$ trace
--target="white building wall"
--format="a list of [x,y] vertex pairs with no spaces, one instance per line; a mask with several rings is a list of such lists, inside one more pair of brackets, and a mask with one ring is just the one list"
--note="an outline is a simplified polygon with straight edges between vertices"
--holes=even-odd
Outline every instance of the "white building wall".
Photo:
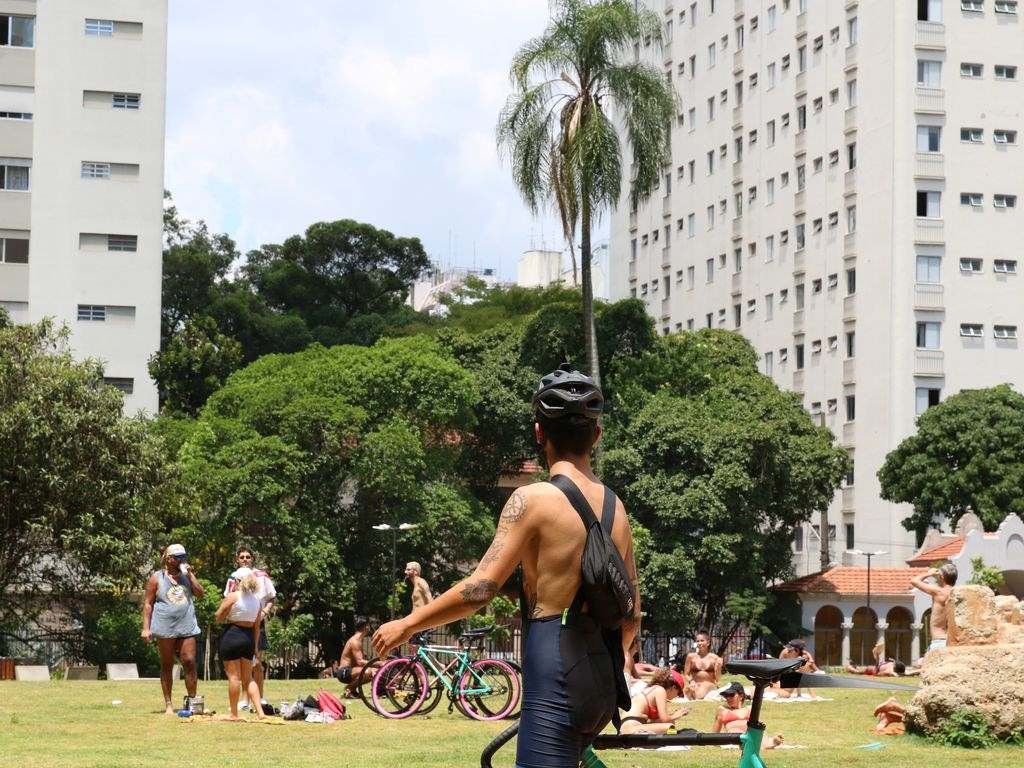
[[[0,229],[30,229],[30,255],[22,295],[8,297],[0,282],[0,301],[28,302],[28,320],[50,316],[71,326],[74,354],[103,361],[106,377],[132,380],[132,391],[125,399],[125,413],[158,410],[157,391],[146,369],[148,359],[159,347],[165,119],[167,0],[140,3],[127,0],[93,0],[73,4],[60,0],[0,0],[0,14],[9,11],[36,16],[35,45],[33,50],[0,49],[0,85],[33,86],[33,121],[16,126],[31,131],[32,180],[30,193],[21,193],[28,205],[0,200]],[[83,234],[132,235],[139,239],[135,253],[80,247]],[[111,179],[83,179],[82,161],[113,163]],[[106,322],[78,321],[77,307],[83,304],[108,306]],[[85,18],[115,21],[112,36],[86,36]],[[112,96],[114,92],[140,94],[140,109],[113,109]],[[25,141],[0,129],[0,155],[8,156],[8,141]],[[109,93],[105,101],[88,100],[85,91]],[[17,67],[6,71],[3,58],[18,57]],[[20,73],[32,70],[31,83]]]
[[[1024,275],[996,275],[992,268],[994,259],[1017,259],[1018,274],[1024,269],[1018,243],[1024,231],[1024,119],[1024,40],[1019,17],[995,13],[991,2],[981,14],[962,12],[958,1],[942,1],[943,22],[918,22],[917,4],[835,0],[700,0],[696,3],[652,0],[667,25],[665,48],[640,41],[636,55],[665,70],[680,95],[680,115],[672,131],[672,162],[652,198],[632,213],[624,203],[611,217],[611,252],[624,255],[610,264],[611,298],[642,297],[662,333],[711,326],[742,331],[760,353],[763,367],[780,386],[803,394],[803,403],[851,452],[855,461],[854,483],[838,492],[828,515],[837,532],[832,555],[842,557],[849,524],[855,548],[888,551],[877,565],[901,564],[914,553],[914,537],[900,525],[909,510],[880,500],[877,472],[886,454],[915,429],[917,387],[940,389],[942,399],[962,388],[1024,383],[1024,361],[1016,342],[993,339],[993,324],[1015,325],[1024,332]],[[917,85],[918,58],[943,61],[940,88],[924,90]],[[940,256],[941,278],[934,285],[916,282],[917,254]],[[916,350],[916,322],[941,322],[939,350]],[[939,219],[916,217],[917,190],[942,192]],[[917,154],[917,125],[942,127],[940,152]],[[966,275],[957,268],[961,255],[983,258],[982,274]],[[1018,130],[1018,146],[998,146],[992,141],[995,128]],[[994,193],[1021,195],[1016,209],[997,210],[992,205]],[[981,210],[960,206],[959,195],[968,191],[985,193]],[[960,127],[983,127],[982,144],[960,143]],[[982,79],[961,78],[960,62],[984,63]],[[995,64],[1018,65],[1017,80],[995,80]],[[961,338],[960,323],[983,323],[983,339]],[[817,570],[818,558],[804,551],[795,556],[801,571]],[[798,107],[807,107],[806,130],[798,130]],[[856,144],[856,167],[849,168],[846,146]],[[845,397],[854,396],[854,418],[847,419]],[[806,168],[806,187],[798,190],[798,166]],[[797,347],[804,346],[804,369],[796,370]],[[803,546],[817,550],[815,535],[808,530]],[[799,47],[806,47],[806,70],[800,73]],[[797,227],[806,231],[805,247],[797,248]],[[847,208],[855,208],[855,229],[848,227]],[[855,270],[855,287],[847,289],[847,270]],[[853,333],[853,355],[847,355],[846,333]],[[743,104],[737,102],[736,83],[743,83]],[[805,294],[803,308],[796,307],[801,284]],[[713,259],[713,276],[707,280],[707,259]],[[708,98],[714,97],[714,119],[708,113]],[[709,173],[707,152],[714,151],[714,164]],[[715,44],[713,68],[707,49]]]

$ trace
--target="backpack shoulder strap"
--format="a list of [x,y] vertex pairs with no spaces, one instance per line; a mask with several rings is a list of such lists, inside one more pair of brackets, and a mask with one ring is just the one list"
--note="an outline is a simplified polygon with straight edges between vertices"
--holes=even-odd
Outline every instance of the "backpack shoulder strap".
[[583,521],[585,528],[589,529],[593,524],[597,523],[597,519],[588,501],[575,483],[565,475],[556,475],[550,478],[551,483],[561,490]]
[[605,494],[603,505],[602,517],[601,521],[602,527],[607,535],[611,536],[614,520],[617,498],[614,492],[608,486],[604,486]]

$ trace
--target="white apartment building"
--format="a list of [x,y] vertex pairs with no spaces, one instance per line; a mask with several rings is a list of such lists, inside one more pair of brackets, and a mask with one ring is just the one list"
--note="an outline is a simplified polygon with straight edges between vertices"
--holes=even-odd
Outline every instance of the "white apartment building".
[[[802,395],[804,405],[850,452],[856,466],[829,509],[833,560],[864,566],[864,560],[842,554],[849,548],[886,552],[874,565],[902,565],[915,551],[915,538],[900,525],[908,509],[880,500],[877,473],[887,453],[914,430],[917,414],[961,389],[1024,383],[1024,359],[1018,338],[1024,325],[1024,198],[1024,4],[1007,0],[647,0],[664,18],[666,42],[639,41],[633,55],[662,67],[681,99],[672,137],[672,161],[653,197],[633,213],[625,205],[612,216],[612,251],[625,255],[611,266],[612,298],[642,297],[663,333],[711,327],[741,331],[760,353],[762,370],[781,386]],[[802,573],[818,570],[820,542],[815,525],[795,533],[795,558]]]
[[125,392],[125,412],[157,411],[157,390],[147,372],[147,359],[159,348],[164,157],[167,18],[167,0],[0,0],[0,303],[18,323],[51,317],[70,326],[74,355],[103,361],[107,381]]

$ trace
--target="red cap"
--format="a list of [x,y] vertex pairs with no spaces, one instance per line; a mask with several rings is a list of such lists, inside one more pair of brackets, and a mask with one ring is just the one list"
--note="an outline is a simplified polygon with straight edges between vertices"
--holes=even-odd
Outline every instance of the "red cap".
[[685,685],[685,679],[683,675],[674,669],[670,669],[670,673],[678,688],[681,694],[683,692]]

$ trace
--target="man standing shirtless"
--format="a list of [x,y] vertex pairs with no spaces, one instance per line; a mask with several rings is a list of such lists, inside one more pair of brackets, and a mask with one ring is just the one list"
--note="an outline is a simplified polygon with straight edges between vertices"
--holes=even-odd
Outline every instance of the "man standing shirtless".
[[704,699],[709,692],[718,688],[720,682],[723,664],[723,659],[710,651],[710,636],[708,630],[702,630],[697,634],[696,641],[697,650],[688,654],[685,659],[683,675],[689,681],[684,692],[685,697],[695,701]]
[[[597,624],[581,609],[581,562],[586,533],[582,520],[561,490],[552,483],[538,482],[516,489],[502,511],[493,541],[472,575],[405,618],[384,624],[372,638],[376,653],[382,657],[417,632],[458,620],[486,606],[521,562],[527,609],[523,619],[526,632],[523,671],[524,693],[515,764],[521,768],[577,768],[584,750],[615,715],[617,686],[623,681],[622,660],[614,661]],[[609,492],[591,470],[591,453],[602,432],[598,421],[603,409],[603,395],[593,380],[565,366],[543,378],[534,396],[535,435],[552,477],[561,475],[572,481],[598,516]],[[635,614],[622,622],[622,651],[628,650],[637,631],[640,613],[631,531],[623,504],[613,496],[611,539],[622,556],[634,588]]]
[[[932,596],[932,603],[930,621],[931,641],[927,650],[947,647],[947,624],[946,607],[950,593],[958,578],[957,568],[949,562],[937,569],[930,569],[924,576],[910,579],[912,586]],[[935,578],[935,584],[926,583],[925,579]]]
[[422,570],[419,563],[414,561],[406,564],[405,571],[405,575],[411,586],[411,595],[412,609],[415,610],[430,603],[433,598],[428,582],[421,576]]

